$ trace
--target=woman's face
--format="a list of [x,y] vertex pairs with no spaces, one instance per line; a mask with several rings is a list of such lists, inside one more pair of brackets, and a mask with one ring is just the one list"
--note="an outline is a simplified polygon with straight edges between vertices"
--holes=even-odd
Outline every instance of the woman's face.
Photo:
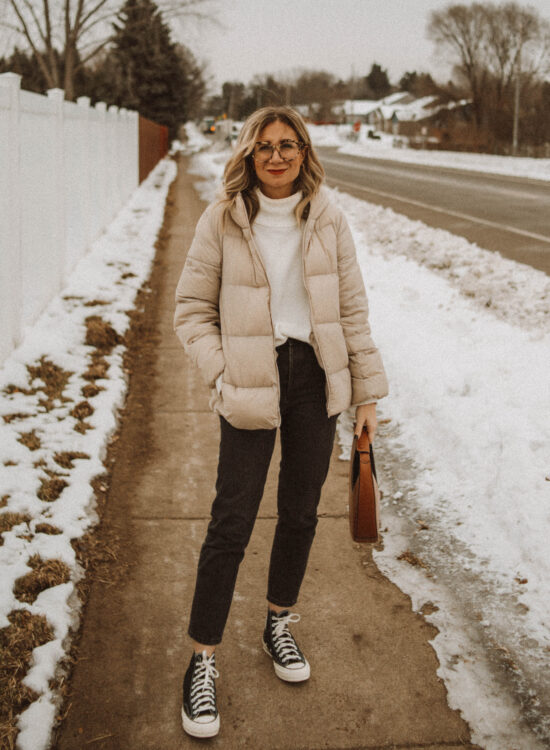
[[[289,197],[293,191],[293,185],[300,172],[300,168],[304,158],[304,149],[302,149],[292,161],[285,161],[275,148],[272,155],[267,161],[260,155],[254,157],[254,166],[261,190],[267,196],[271,198],[282,198]],[[280,121],[275,121],[263,128],[259,135],[259,141],[273,145],[278,145],[287,140],[298,142],[299,138],[293,128]]]

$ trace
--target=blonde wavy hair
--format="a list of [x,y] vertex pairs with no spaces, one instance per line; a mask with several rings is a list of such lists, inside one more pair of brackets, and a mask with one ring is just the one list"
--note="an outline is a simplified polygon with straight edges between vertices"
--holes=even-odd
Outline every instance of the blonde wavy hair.
[[226,214],[234,204],[239,193],[242,195],[250,223],[254,221],[259,209],[259,202],[254,189],[258,183],[253,161],[254,144],[259,140],[259,134],[269,124],[279,121],[285,123],[295,131],[298,141],[304,144],[304,158],[299,175],[294,184],[295,192],[301,189],[303,196],[296,208],[296,217],[298,221],[308,216],[310,201],[318,191],[324,179],[324,170],[314,149],[304,120],[298,112],[288,106],[271,106],[258,109],[247,118],[237,140],[233,154],[225,166],[223,190],[221,201],[226,203]]

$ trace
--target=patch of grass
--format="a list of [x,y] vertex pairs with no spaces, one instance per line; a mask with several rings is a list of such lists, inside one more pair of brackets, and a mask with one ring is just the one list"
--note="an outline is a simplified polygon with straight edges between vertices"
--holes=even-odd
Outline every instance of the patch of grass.
[[28,432],[20,433],[18,440],[21,444],[25,445],[29,450],[33,451],[37,450],[41,447],[41,443],[40,439],[36,434],[34,430]]
[[92,415],[94,411],[93,407],[89,403],[88,401],[82,401],[73,407],[70,413],[70,415],[77,419],[81,421]]
[[60,529],[55,526],[48,523],[43,522],[36,525],[35,529],[35,533],[42,533],[50,535],[57,535],[63,533]]
[[15,420],[22,420],[27,418],[32,415],[30,415],[25,413],[13,413],[9,414],[3,415],[3,419],[5,423],[10,423]]
[[105,388],[98,386],[94,383],[90,383],[84,386],[83,386],[81,390],[82,396],[87,399],[92,398],[97,395],[101,391]]
[[122,343],[123,339],[110,324],[105,321],[99,316],[91,316],[86,319],[86,336],[85,343],[95,348],[103,353],[110,353],[114,346]]
[[43,478],[41,480],[41,486],[37,494],[39,499],[46,502],[52,502],[57,500],[64,488],[68,486],[67,482],[60,477],[54,475],[47,479]]
[[94,429],[92,425],[88,422],[83,421],[79,421],[74,427],[74,430],[82,434],[85,434],[87,430]]
[[13,590],[16,598],[20,601],[32,604],[40,593],[48,588],[70,581],[70,571],[68,567],[64,562],[54,559],[44,560],[38,555],[34,555],[28,560],[28,565],[33,568],[32,571],[21,577],[16,579]]
[[13,384],[8,384],[2,391],[7,395],[12,395],[16,393],[21,393],[25,395],[33,395],[36,391],[31,389],[27,389]]
[[[13,512],[0,513],[0,534],[11,529],[15,526],[22,523],[28,523],[31,519],[29,515]],[[0,537],[0,547],[3,543],[3,539]]]
[[10,496],[9,494],[4,494],[0,499],[0,508],[8,506],[7,505],[7,503]]
[[104,300],[100,300],[94,299],[95,300],[88,301],[84,303],[84,307],[102,306],[110,304],[109,303],[109,302]]
[[399,555],[396,559],[404,561],[413,566],[420,567],[428,570],[428,565],[424,561],[409,550],[407,550]]
[[83,378],[90,381],[94,381],[98,379],[102,379],[106,377],[109,367],[109,365],[102,355],[96,352],[93,353],[91,358],[91,362],[83,375]]
[[52,640],[54,635],[45,617],[32,614],[26,610],[14,610],[7,615],[10,625],[0,630],[0,747],[4,750],[14,750],[18,732],[17,721],[19,714],[39,697],[36,693],[21,683],[28,670],[33,649]]
[[35,392],[41,389],[47,398],[39,400],[39,404],[49,411],[53,408],[55,400],[67,401],[63,397],[63,392],[72,373],[63,369],[44,357],[39,360],[39,366],[26,365],[31,380],[39,379],[44,383],[44,387],[35,390]]
[[77,451],[66,451],[55,453],[53,457],[55,462],[60,466],[67,469],[73,469],[73,461],[76,459],[88,459],[91,457],[89,455],[83,452]]

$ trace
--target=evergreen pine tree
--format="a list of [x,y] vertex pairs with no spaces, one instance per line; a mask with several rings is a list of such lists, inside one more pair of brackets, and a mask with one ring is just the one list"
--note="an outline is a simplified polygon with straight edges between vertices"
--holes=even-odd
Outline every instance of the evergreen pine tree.
[[188,80],[189,67],[186,63],[186,58],[172,41],[169,26],[163,21],[161,12],[152,0],[126,0],[117,16],[114,28],[112,54],[117,70],[116,81],[112,82],[116,89],[115,104],[137,110],[143,116],[169,127],[170,137],[175,137],[178,126],[188,118],[189,104],[187,94],[191,92],[191,84],[200,73],[195,66],[192,71],[192,81]]

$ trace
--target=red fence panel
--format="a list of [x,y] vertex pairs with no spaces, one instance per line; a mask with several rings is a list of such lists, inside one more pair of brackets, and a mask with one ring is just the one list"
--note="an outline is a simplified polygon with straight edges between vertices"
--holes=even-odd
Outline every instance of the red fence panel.
[[139,182],[141,183],[158,162],[161,159],[165,156],[168,151],[168,128],[139,115]]

